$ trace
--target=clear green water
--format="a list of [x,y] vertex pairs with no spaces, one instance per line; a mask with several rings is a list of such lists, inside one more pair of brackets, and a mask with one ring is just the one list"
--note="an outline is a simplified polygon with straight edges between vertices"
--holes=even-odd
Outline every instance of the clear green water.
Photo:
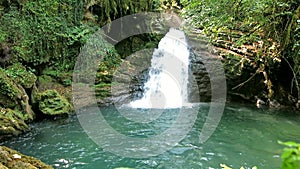
[[[280,154],[283,147],[277,143],[278,140],[285,141],[291,140],[300,142],[300,116],[290,111],[264,110],[242,105],[228,105],[216,130],[207,142],[203,144],[198,143],[198,137],[203,125],[208,109],[209,105],[203,104],[199,110],[198,117],[192,129],[186,137],[176,146],[169,151],[157,156],[144,159],[133,159],[121,157],[105,151],[90,139],[81,127],[75,114],[67,119],[60,119],[55,121],[45,120],[32,125],[32,131],[16,138],[0,143],[17,150],[25,154],[39,158],[43,161],[52,165],[56,168],[109,169],[120,167],[131,167],[139,169],[157,168],[162,169],[211,169],[220,168],[219,163],[225,163],[235,168],[242,166],[257,166],[261,169],[280,169]],[[130,121],[124,118],[112,109],[108,107],[101,110],[102,114],[112,127],[124,134],[133,137],[150,137],[159,133],[167,129],[178,113],[176,110],[166,110],[156,122],[145,124],[141,124]]]

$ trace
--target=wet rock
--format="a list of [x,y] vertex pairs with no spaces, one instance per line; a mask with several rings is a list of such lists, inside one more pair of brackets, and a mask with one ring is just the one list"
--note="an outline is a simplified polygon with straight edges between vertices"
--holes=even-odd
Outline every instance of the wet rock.
[[[133,100],[136,100],[143,97],[144,89],[144,84],[149,78],[149,69],[151,66],[151,61],[153,53],[153,50],[144,50],[141,52],[137,52],[124,59],[121,64],[118,68],[113,75],[111,88],[109,88],[111,91],[111,96],[105,99],[98,99],[98,103],[104,104],[102,103],[124,104],[128,103]],[[209,44],[204,39],[199,46],[198,39],[195,43],[195,45],[191,44],[193,51],[190,56],[190,70],[188,88],[189,89],[188,93],[190,102],[209,102],[211,99],[211,88],[210,79],[206,69],[207,66],[206,63],[211,62],[218,58],[213,57],[209,57],[212,55],[208,49],[206,45]]]
[[61,96],[56,90],[46,90],[45,92],[39,93],[36,99],[38,103],[38,107],[41,112],[45,115],[59,115],[68,114],[72,112],[72,107],[65,97]]
[[35,158],[24,155],[16,151],[4,146],[0,146],[0,168],[7,169],[5,168],[20,169],[52,169],[54,168],[50,166]]
[[281,105],[277,100],[273,99],[271,100],[269,100],[269,107],[272,108],[280,108],[281,106]]
[[267,103],[261,99],[256,96],[255,95],[256,100],[256,104],[257,108],[262,108],[266,107]]
[[103,105],[113,104],[118,105],[125,104],[135,99],[142,97],[144,81],[145,83],[149,77],[148,74],[149,68],[151,65],[151,61],[153,50],[149,49],[150,50],[143,50],[142,52],[138,52],[123,60],[120,66],[117,68],[112,76],[112,82],[110,88],[107,89],[110,93],[108,98],[97,98],[98,104]]
[[209,76],[207,72],[205,62],[205,58],[208,53],[204,53],[203,51],[195,50],[194,51],[190,53],[190,66],[189,64],[190,70],[189,81],[188,86],[189,92],[188,94],[189,98],[189,102],[209,102],[211,97],[211,93],[210,80]]
[[298,102],[296,104],[296,108],[299,109],[300,109],[300,100],[298,100]]
[[189,39],[190,51],[190,65],[189,63],[190,70],[189,81],[188,85],[189,93],[188,92],[189,98],[189,102],[210,102],[212,94],[211,93],[211,78],[218,78],[216,77],[210,77],[208,71],[208,70],[212,68],[208,67],[212,65],[218,58],[216,54],[213,54],[211,47],[208,45],[208,41],[207,38],[196,33],[196,37],[194,33],[192,33],[188,35]]
[[[32,87],[35,81],[35,75],[32,80],[16,80],[17,73],[13,74],[10,73],[10,71],[5,71],[2,69],[0,69],[0,86],[1,84],[0,91],[1,91],[0,96],[0,106],[4,107],[5,108],[9,108],[23,112],[23,113],[28,115],[29,119],[33,120],[34,114],[29,103],[29,98],[22,84],[26,87]],[[16,78],[12,78],[13,75]]]

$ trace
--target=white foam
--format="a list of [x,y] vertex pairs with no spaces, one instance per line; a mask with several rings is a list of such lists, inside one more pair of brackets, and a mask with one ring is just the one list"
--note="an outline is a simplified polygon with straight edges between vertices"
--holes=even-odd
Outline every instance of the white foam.
[[186,38],[183,32],[179,30],[170,28],[170,30],[160,42],[157,49],[154,51],[151,62],[151,68],[149,72],[150,79],[144,84],[144,92],[143,97],[139,100],[134,101],[130,103],[130,106],[134,108],[157,108],[161,109],[166,108],[179,108],[183,106],[187,101],[187,90],[188,76],[189,54],[188,46],[186,40]]

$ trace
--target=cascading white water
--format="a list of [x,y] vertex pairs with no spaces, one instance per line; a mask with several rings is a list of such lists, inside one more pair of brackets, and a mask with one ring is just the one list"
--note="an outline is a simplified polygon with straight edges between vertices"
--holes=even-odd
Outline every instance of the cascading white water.
[[172,28],[170,30],[160,42],[157,49],[153,52],[151,63],[151,67],[149,73],[150,78],[144,85],[144,92],[143,97],[139,100],[134,101],[130,103],[130,106],[134,108],[156,108],[160,109],[169,108],[178,108],[182,107],[184,103],[187,103],[187,90],[188,76],[189,56],[189,52],[187,43],[186,38],[183,31]]

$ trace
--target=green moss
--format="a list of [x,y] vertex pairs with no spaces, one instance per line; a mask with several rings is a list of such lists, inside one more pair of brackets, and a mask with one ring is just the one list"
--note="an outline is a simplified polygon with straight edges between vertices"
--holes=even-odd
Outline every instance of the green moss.
[[17,87],[13,82],[7,75],[4,71],[4,70],[0,68],[0,89],[1,95],[3,95],[7,96],[12,99],[17,96],[20,91],[19,91]]
[[52,81],[53,81],[51,77],[47,75],[41,75],[43,76],[39,76],[38,79],[39,82],[41,86],[45,86],[44,85],[52,83]]
[[37,79],[37,77],[31,72],[26,70],[26,69],[22,64],[18,63],[15,64],[7,68],[6,72],[11,79],[17,83],[21,85],[25,88],[31,88],[35,83]]
[[5,108],[0,108],[0,126],[1,126],[0,130],[0,134],[5,136],[6,135],[17,135],[24,131],[28,130],[28,128],[29,128],[25,122],[28,118],[28,115],[27,117],[22,114],[22,113],[8,108],[4,109]]
[[54,168],[49,165],[48,165],[37,159],[29,156],[24,155],[16,151],[4,146],[0,146],[0,168],[4,168],[22,169],[26,168],[27,169],[52,169]]
[[106,83],[100,82],[102,83],[97,84],[94,86],[95,88],[96,97],[101,99],[111,96],[111,85],[110,83]]
[[[65,86],[70,86],[72,82],[72,71],[67,72],[60,70],[47,69],[43,71],[43,76],[48,76],[54,79],[59,83]],[[45,80],[47,80],[46,78]]]
[[55,90],[45,90],[47,91],[38,94],[38,98],[37,98],[39,110],[44,114],[47,115],[54,115],[69,114],[72,110],[72,108],[70,104],[67,100],[67,99],[62,96]]

